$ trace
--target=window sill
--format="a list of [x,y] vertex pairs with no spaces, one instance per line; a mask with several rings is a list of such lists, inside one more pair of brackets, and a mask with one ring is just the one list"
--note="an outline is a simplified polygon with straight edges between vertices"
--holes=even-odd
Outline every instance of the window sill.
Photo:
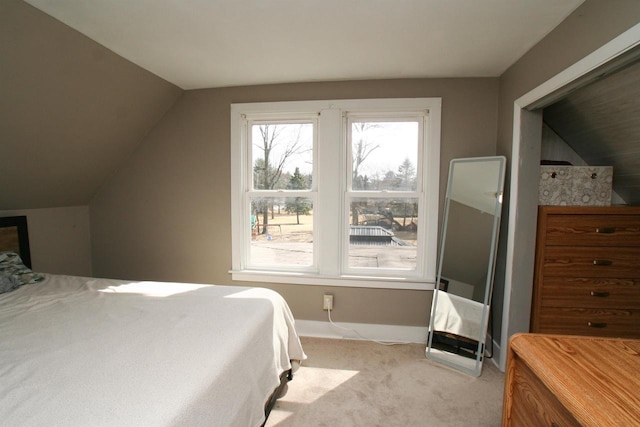
[[403,290],[434,290],[435,286],[435,282],[423,282],[405,278],[381,277],[349,276],[323,276],[304,273],[288,273],[268,271],[244,270],[231,270],[232,280],[239,281],[270,283],[278,283],[308,285],[348,287],[375,288]]

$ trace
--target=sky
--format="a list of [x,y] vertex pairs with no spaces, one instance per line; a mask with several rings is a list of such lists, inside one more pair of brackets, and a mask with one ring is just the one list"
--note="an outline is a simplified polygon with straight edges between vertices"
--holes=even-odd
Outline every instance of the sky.
[[[406,158],[410,159],[413,165],[417,169],[418,149],[418,122],[380,122],[367,128],[364,134],[354,131],[352,138],[355,142],[363,135],[366,139],[367,147],[377,146],[361,165],[359,170],[360,174],[374,177],[377,172],[381,179],[388,170],[396,171]],[[296,165],[303,174],[310,174],[312,162],[313,130],[311,124],[289,124],[280,126],[280,133],[271,154],[272,164],[274,160],[281,157],[285,148],[297,140],[301,148],[299,153],[290,156],[284,171],[293,174]],[[264,157],[263,150],[257,147],[262,147],[263,141],[258,125],[254,125],[252,134],[253,150],[252,156],[254,164],[256,160]]]

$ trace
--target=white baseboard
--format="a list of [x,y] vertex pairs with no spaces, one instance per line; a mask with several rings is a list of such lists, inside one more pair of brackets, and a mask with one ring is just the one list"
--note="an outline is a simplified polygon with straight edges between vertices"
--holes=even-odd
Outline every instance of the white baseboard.
[[493,349],[492,358],[490,359],[495,366],[501,371],[504,372],[505,370],[505,365],[502,360],[502,354],[501,350],[500,343],[494,340],[493,341]]
[[386,342],[405,342],[426,344],[428,331],[428,327],[408,326],[376,324],[354,323],[338,322],[336,327],[327,321],[295,320],[296,329],[299,335],[305,337],[311,337],[341,339],[372,340]]
[[[428,331],[428,327],[407,326],[376,324],[352,323],[339,322],[337,327],[326,321],[319,321],[303,320],[297,319],[295,324],[298,334],[303,337],[311,337],[337,339],[374,340],[384,342],[404,342],[426,344]],[[504,364],[502,360],[502,355],[500,343],[493,340],[493,352],[491,362],[499,369],[504,372]],[[485,348],[489,346],[489,342]]]
[[485,346],[485,356],[487,356],[486,361],[490,362],[500,370],[504,373],[504,369],[501,365],[501,350],[500,343],[494,340],[491,335],[487,335],[487,340]]

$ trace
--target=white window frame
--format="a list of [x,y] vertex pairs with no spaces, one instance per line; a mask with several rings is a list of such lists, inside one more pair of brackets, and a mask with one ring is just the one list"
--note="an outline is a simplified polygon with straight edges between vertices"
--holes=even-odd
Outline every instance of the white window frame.
[[[425,130],[428,126],[429,114],[424,111],[411,114],[403,113],[395,114],[388,112],[368,114],[359,112],[345,114],[344,125],[346,140],[346,159],[352,160],[352,131],[351,126],[353,122],[362,121],[381,122],[404,121],[417,121],[419,128],[417,161],[416,170],[422,172],[422,176],[417,181],[418,187],[415,191],[375,190],[356,190],[352,189],[353,167],[352,161],[348,161],[346,175],[346,187],[344,192],[343,227],[343,234],[348,236],[349,230],[350,204],[352,200],[362,198],[366,199],[409,198],[418,199],[419,206],[424,207],[423,186],[426,181],[424,173],[425,169],[423,152],[425,143]],[[424,276],[426,258],[423,253],[423,246],[417,246],[417,264],[414,270],[386,268],[387,269],[355,267],[349,267],[349,260],[347,256],[341,257],[343,274],[356,276],[360,275],[390,277],[401,275],[418,279]],[[418,242],[426,242],[425,227],[418,227]],[[349,252],[349,239],[342,238],[344,254]],[[426,216],[421,211],[418,217],[420,223],[426,220]]]
[[[437,249],[440,153],[441,98],[406,98],[402,99],[374,99],[276,102],[231,104],[231,203],[232,225],[232,279],[242,281],[378,288],[432,290],[435,283]],[[417,192],[422,197],[419,214],[422,226],[418,228],[421,242],[422,262],[412,274],[402,270],[392,272],[384,271],[347,269],[344,234],[348,235],[347,194],[347,185],[350,185],[346,129],[347,115],[352,113],[359,117],[413,117],[426,113],[419,156],[422,178]],[[306,119],[317,119],[317,126],[314,130],[317,137],[314,148],[314,177],[312,190],[306,194],[314,194],[314,267],[306,269],[256,269],[248,264],[248,252],[250,241],[249,218],[247,193],[252,181],[251,144],[248,125],[249,121]],[[321,230],[338,230],[334,233],[321,232]]]
[[[251,197],[281,197],[285,198],[292,197],[303,197],[311,199],[315,211],[317,204],[317,181],[316,177],[318,128],[318,114],[297,114],[289,113],[285,116],[279,117],[272,114],[253,113],[244,117],[243,122],[246,118],[246,140],[247,155],[245,161],[245,180],[247,184],[243,192],[243,210],[246,214],[242,217],[247,219],[250,214]],[[308,190],[259,190],[253,189],[253,173],[252,154],[253,146],[250,134],[253,125],[269,124],[276,122],[284,122],[288,124],[301,123],[311,123],[313,127],[313,151],[312,188]],[[245,239],[243,246],[243,262],[247,270],[259,270],[280,272],[284,266],[287,272],[295,272],[318,273],[318,240],[314,234],[313,247],[313,260],[310,266],[275,265],[253,264],[249,255],[250,242]],[[313,229],[316,230],[318,216],[314,215]]]

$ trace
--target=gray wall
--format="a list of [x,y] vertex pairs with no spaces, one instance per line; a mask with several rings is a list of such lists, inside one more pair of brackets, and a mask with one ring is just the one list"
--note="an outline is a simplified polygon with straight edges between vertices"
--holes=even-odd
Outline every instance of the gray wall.
[[67,26],[19,0],[1,0],[0,8],[0,210],[76,206],[86,206],[104,180],[121,164],[181,94],[182,90],[133,64]]
[[[499,102],[498,143],[497,148],[498,154],[504,155],[511,161],[514,101],[602,46],[640,21],[640,0],[587,0],[555,29],[505,72],[500,79]],[[509,173],[507,173],[507,199],[504,208],[495,287],[494,288],[494,337],[499,340],[502,334],[499,326],[502,322],[502,310],[504,299],[504,288],[505,256],[508,216]],[[514,269],[532,269],[533,259],[516,255]],[[519,295],[521,302],[512,310],[529,312],[530,295]],[[519,211],[518,215],[535,216],[536,212]],[[519,245],[526,244],[530,245],[534,242],[516,242],[516,252]],[[518,283],[514,283],[512,292],[518,293]]]
[[[431,79],[291,84],[188,91],[138,148],[134,155],[102,189],[91,204],[92,256],[95,274],[99,276],[230,284],[231,253],[230,214],[230,103],[247,102],[354,98],[417,97],[442,97],[441,200],[444,194],[449,161],[455,157],[495,155],[498,83],[494,78],[475,79]],[[284,295],[298,319],[325,320],[327,315],[321,308],[322,293],[329,292],[335,295],[335,319],[352,322],[422,326],[427,326],[432,292],[275,284],[270,286]]]
[[91,259],[89,206],[0,211],[0,217],[17,216],[26,216],[27,220],[32,268],[35,271],[53,274],[64,274],[80,276],[92,276],[92,270]]

